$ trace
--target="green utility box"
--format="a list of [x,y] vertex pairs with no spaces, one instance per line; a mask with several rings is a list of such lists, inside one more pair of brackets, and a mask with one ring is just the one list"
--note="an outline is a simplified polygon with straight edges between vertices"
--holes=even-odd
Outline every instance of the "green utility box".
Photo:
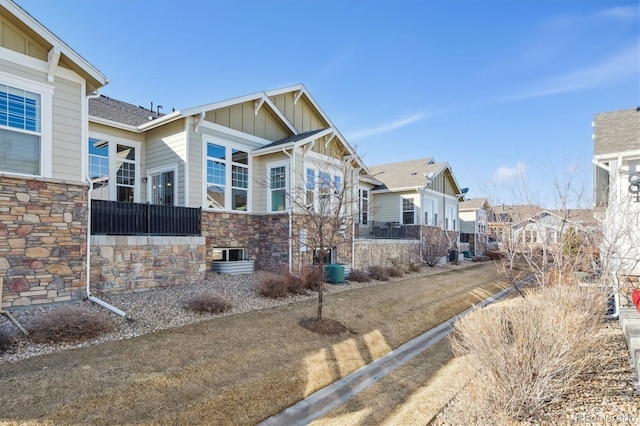
[[344,266],[339,264],[331,264],[325,266],[325,281],[333,284],[344,283]]

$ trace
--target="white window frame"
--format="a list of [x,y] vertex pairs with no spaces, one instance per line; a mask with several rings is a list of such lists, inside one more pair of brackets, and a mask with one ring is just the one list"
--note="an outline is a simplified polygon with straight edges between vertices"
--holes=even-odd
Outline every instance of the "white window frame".
[[[108,176],[109,180],[108,189],[108,198],[113,201],[117,200],[117,173],[116,169],[117,161],[117,145],[121,145],[130,147],[134,149],[136,153],[134,164],[135,180],[133,187],[134,191],[134,198],[133,202],[140,203],[140,190],[142,154],[141,143],[109,135],[96,132],[89,132],[89,137],[86,142],[88,145],[90,139],[94,139],[108,142],[108,151],[109,171]],[[84,151],[87,153],[87,168],[88,162],[89,150]]]
[[[267,204],[266,208],[267,212],[279,214],[288,212],[290,208],[290,162],[286,160],[277,161],[266,163],[266,180]],[[271,176],[271,169],[282,167],[285,167],[285,204],[283,210],[272,210],[272,191],[270,178]]]
[[[2,72],[0,72],[0,83],[19,90],[23,90],[40,95],[40,130],[39,134],[40,138],[40,147],[39,174],[35,175],[26,175],[21,173],[9,172],[0,170],[0,173],[12,175],[36,177],[52,178],[53,151],[52,142],[52,123],[53,119],[52,106],[52,100],[54,92],[54,86],[37,82]],[[34,134],[16,128],[3,126],[3,130],[13,131],[19,133]]]
[[[303,162],[304,170],[304,178],[305,204],[307,201],[307,192],[311,189],[307,186],[308,176],[308,170],[314,170],[313,207],[315,211],[319,211],[320,201],[319,203],[321,181],[320,176],[321,172],[329,174],[330,203],[331,209],[338,201],[338,196],[333,190],[337,189],[336,177],[340,179],[340,185],[342,190],[344,190],[345,181],[339,168],[339,160],[334,158],[315,153],[307,153],[305,157],[309,159]],[[346,191],[341,191],[344,196],[346,196]],[[343,199],[343,208],[345,203]]]
[[412,195],[400,195],[400,223],[405,224],[404,217],[405,210],[404,209],[404,200],[411,200],[413,207],[413,221],[409,224],[413,225],[417,224],[418,208],[416,200],[416,196]]
[[[361,188],[359,190],[359,223],[364,226],[369,226],[370,216],[369,210],[370,198],[370,190]],[[366,212],[363,208],[363,204],[366,199]],[[366,221],[363,220],[363,213],[367,214],[366,215]],[[366,197],[363,196],[366,194]]]
[[178,200],[178,170],[179,168],[178,163],[172,163],[171,165],[163,166],[147,169],[146,173],[147,185],[147,201],[151,203],[153,194],[152,187],[152,176],[162,174],[168,172],[174,172],[173,194],[174,206],[179,205]]
[[[203,209],[213,211],[221,211],[237,213],[248,213],[252,212],[252,193],[253,189],[252,178],[252,163],[251,148],[219,138],[207,135],[203,135],[203,162],[202,166],[203,172],[203,188],[202,203]],[[209,143],[217,145],[225,148],[225,160],[215,159],[217,161],[225,164],[225,181],[224,208],[220,209],[208,206],[207,195],[207,163],[209,159],[207,152],[207,147]],[[233,199],[233,181],[232,174],[234,165],[247,168],[248,174],[247,199],[247,210],[236,210],[232,209]],[[234,149],[247,153],[248,164],[234,163],[232,159],[232,152]]]

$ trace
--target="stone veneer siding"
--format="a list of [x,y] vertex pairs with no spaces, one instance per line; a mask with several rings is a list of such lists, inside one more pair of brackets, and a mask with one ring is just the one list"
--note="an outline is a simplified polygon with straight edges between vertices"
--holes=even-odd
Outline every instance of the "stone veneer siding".
[[0,284],[2,288],[2,308],[37,305],[78,299],[84,297],[87,218],[87,186],[81,183],[47,179],[31,179],[0,174]]
[[[213,248],[248,248],[249,259],[255,261],[255,270],[265,270],[277,273],[289,267],[289,215],[285,213],[267,214],[262,215],[203,211],[202,230],[206,240],[205,256],[207,263],[207,269],[211,269],[212,254]],[[310,219],[304,215],[294,215],[292,222],[292,272],[298,274],[305,270],[312,264],[312,251],[301,252],[299,239],[300,229],[310,228],[304,224]],[[350,232],[346,232],[346,237],[337,246],[337,262],[347,264],[351,264],[351,247]]]
[[421,264],[420,255],[420,245],[418,240],[396,240],[377,239],[373,240],[355,240],[355,262],[354,269],[366,270],[370,266],[376,265],[385,266],[392,266],[391,262],[397,260],[401,263],[406,264],[410,262]]
[[202,281],[206,273],[205,250],[205,237],[119,236],[91,236],[91,290],[98,293],[127,291],[194,283]]

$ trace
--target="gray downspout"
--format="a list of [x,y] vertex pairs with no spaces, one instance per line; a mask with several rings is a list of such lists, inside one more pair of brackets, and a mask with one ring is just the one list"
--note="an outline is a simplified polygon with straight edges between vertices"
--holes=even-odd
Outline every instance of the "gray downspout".
[[[87,299],[125,318],[130,319],[125,312],[92,295],[90,291],[90,275],[91,243],[91,196],[93,188],[93,184],[108,179],[107,177],[103,177],[92,180],[87,175],[87,180],[89,184],[88,194],[87,221],[87,232],[86,255],[86,293]],[[88,169],[86,173],[89,173]]]

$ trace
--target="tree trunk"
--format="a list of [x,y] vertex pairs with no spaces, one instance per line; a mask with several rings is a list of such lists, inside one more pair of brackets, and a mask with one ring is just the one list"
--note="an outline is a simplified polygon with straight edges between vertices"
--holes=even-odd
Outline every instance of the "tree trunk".
[[319,285],[318,292],[318,302],[317,317],[317,321],[322,321],[323,298],[323,291],[324,283],[322,280]]

